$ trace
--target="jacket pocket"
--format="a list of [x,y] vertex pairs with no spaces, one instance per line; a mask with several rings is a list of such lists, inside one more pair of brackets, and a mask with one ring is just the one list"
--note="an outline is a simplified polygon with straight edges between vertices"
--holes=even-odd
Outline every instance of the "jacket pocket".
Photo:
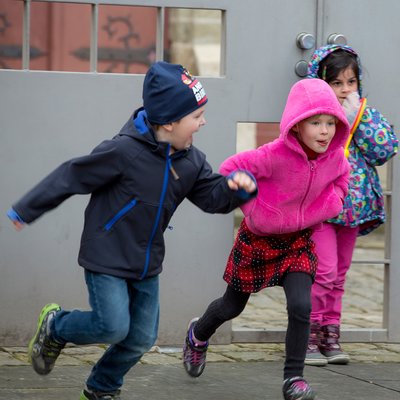
[[260,199],[256,199],[256,201],[252,209],[247,216],[250,223],[251,227],[259,232],[268,233],[282,233],[285,220],[283,213],[278,209],[264,202]]
[[108,231],[112,229],[115,224],[129,212],[132,208],[136,206],[138,200],[134,199],[133,199],[114,215],[104,226],[104,230]]

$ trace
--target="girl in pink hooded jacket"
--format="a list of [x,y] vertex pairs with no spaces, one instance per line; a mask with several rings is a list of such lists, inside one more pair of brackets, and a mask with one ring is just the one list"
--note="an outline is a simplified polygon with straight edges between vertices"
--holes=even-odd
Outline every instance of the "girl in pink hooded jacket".
[[309,335],[311,306],[310,293],[317,266],[317,259],[311,235],[316,226],[340,213],[347,193],[349,165],[344,155],[344,145],[349,134],[349,126],[345,115],[333,91],[326,82],[318,79],[310,79],[297,82],[291,89],[281,121],[279,138],[254,150],[246,151],[232,156],[222,163],[220,170],[225,176],[239,169],[250,171],[258,182],[258,196],[241,207],[245,216],[240,227],[224,273],[224,279],[228,284],[225,294],[211,303],[202,317],[190,321],[184,347],[183,362],[187,373],[193,377],[199,377],[204,370],[209,339],[219,326],[239,315],[243,310],[251,294],[264,288],[279,285],[284,288],[287,300],[288,324],[286,339],[286,357],[284,371],[283,394],[286,400],[315,398],[315,394],[303,377],[304,363]]

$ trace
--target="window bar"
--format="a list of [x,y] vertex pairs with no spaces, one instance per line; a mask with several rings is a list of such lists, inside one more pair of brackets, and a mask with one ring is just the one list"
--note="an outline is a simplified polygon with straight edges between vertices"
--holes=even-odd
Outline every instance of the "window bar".
[[92,4],[91,9],[91,28],[90,51],[90,72],[97,72],[98,54],[98,25],[99,23],[98,18],[99,10],[97,2],[96,4]]
[[[392,188],[393,176],[393,165],[391,159],[387,164],[386,176],[386,180],[389,184],[384,192],[385,197],[386,195],[385,204],[385,208],[387,219],[385,225],[385,232],[384,241],[385,245],[384,252],[385,258],[391,258],[391,242],[390,238],[392,234],[392,226],[391,222],[392,216],[392,194],[393,186]],[[391,262],[385,263],[384,274],[384,287],[383,310],[383,328],[390,330],[389,329],[389,325],[390,314],[389,305],[390,299],[389,295],[390,287],[389,282]]]
[[22,69],[27,70],[29,69],[30,59],[30,18],[31,4],[31,0],[24,0],[23,26],[22,55]]
[[220,70],[219,72],[220,76],[225,76],[226,72],[226,58],[227,46],[226,33],[227,29],[226,16],[226,10],[221,10],[221,35],[220,56]]
[[159,9],[158,7],[157,19],[157,23],[156,44],[156,61],[160,61],[164,60],[164,40],[165,18],[165,7],[160,7]]

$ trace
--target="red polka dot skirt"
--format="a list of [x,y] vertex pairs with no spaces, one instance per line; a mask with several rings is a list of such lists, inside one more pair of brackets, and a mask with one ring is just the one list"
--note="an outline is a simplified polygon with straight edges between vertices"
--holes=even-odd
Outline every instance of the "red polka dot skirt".
[[239,228],[238,233],[227,263],[223,278],[231,286],[238,291],[254,293],[259,291],[266,287],[281,286],[283,279],[287,273],[298,272],[309,273],[314,281],[318,260],[315,251],[315,245],[311,238],[312,231],[308,229],[293,233],[280,235],[260,236],[256,235],[249,230],[244,219]]

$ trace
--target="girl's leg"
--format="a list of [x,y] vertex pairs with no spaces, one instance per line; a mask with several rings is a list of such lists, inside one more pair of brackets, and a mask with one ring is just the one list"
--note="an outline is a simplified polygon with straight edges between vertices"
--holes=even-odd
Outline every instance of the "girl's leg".
[[327,304],[328,300],[328,296],[332,293],[334,283],[337,278],[338,262],[338,245],[337,240],[336,225],[328,223],[324,223],[321,229],[316,230],[313,234],[312,238],[316,246],[315,250],[318,256],[318,266],[314,282],[311,293],[312,310],[311,315],[311,323],[317,325],[321,325],[323,322],[326,314],[331,306],[331,304]]
[[87,387],[91,390],[100,392],[111,393],[115,392],[123,385],[123,378],[125,375],[155,343],[157,337],[159,316],[159,278],[158,276],[140,281],[128,281],[129,293],[129,312],[130,318],[126,317],[129,321],[129,325],[127,335],[118,343],[111,345],[93,368],[90,376],[87,381]]
[[350,267],[352,261],[352,257],[359,229],[358,227],[354,228],[342,226],[336,227],[337,233],[337,272],[335,280],[333,282],[331,291],[327,295],[326,302],[326,306],[321,325],[340,325],[342,308],[342,298],[343,298],[346,275]]
[[225,322],[239,315],[243,310],[251,293],[246,293],[235,291],[232,287],[228,286],[224,296],[213,301],[208,307],[203,316],[199,319],[195,318],[190,322],[183,349],[183,362],[186,372],[193,377],[198,377],[203,373],[206,361],[206,354],[208,346],[208,339],[215,333],[216,329]]
[[283,286],[286,296],[287,301],[288,325],[286,336],[286,356],[284,370],[283,393],[285,399],[299,399],[310,400],[315,399],[315,392],[303,377],[306,353],[310,328],[311,297],[312,277],[305,273],[293,272],[287,274],[283,282]]
[[215,300],[209,305],[206,311],[203,315],[197,322],[193,330],[195,338],[201,341],[207,341],[223,323],[236,317],[243,311],[251,293],[240,292],[235,290],[230,286],[227,286],[226,292],[222,297]]
[[305,273],[296,272],[294,273],[288,273],[283,282],[283,286],[287,301],[288,325],[286,336],[286,357],[284,369],[284,379],[294,377],[303,376],[304,364],[309,336],[310,324],[311,301],[310,298],[312,282],[311,276]]
[[328,293],[326,301],[326,309],[321,326],[321,336],[320,351],[326,358],[328,363],[337,364],[347,364],[350,359],[349,355],[344,352],[341,347],[339,342],[340,338],[340,329],[342,306],[342,299],[344,292],[344,288],[346,276],[351,264],[353,252],[358,232],[358,228],[339,226],[337,227],[338,259],[337,276],[333,284],[332,290]]

